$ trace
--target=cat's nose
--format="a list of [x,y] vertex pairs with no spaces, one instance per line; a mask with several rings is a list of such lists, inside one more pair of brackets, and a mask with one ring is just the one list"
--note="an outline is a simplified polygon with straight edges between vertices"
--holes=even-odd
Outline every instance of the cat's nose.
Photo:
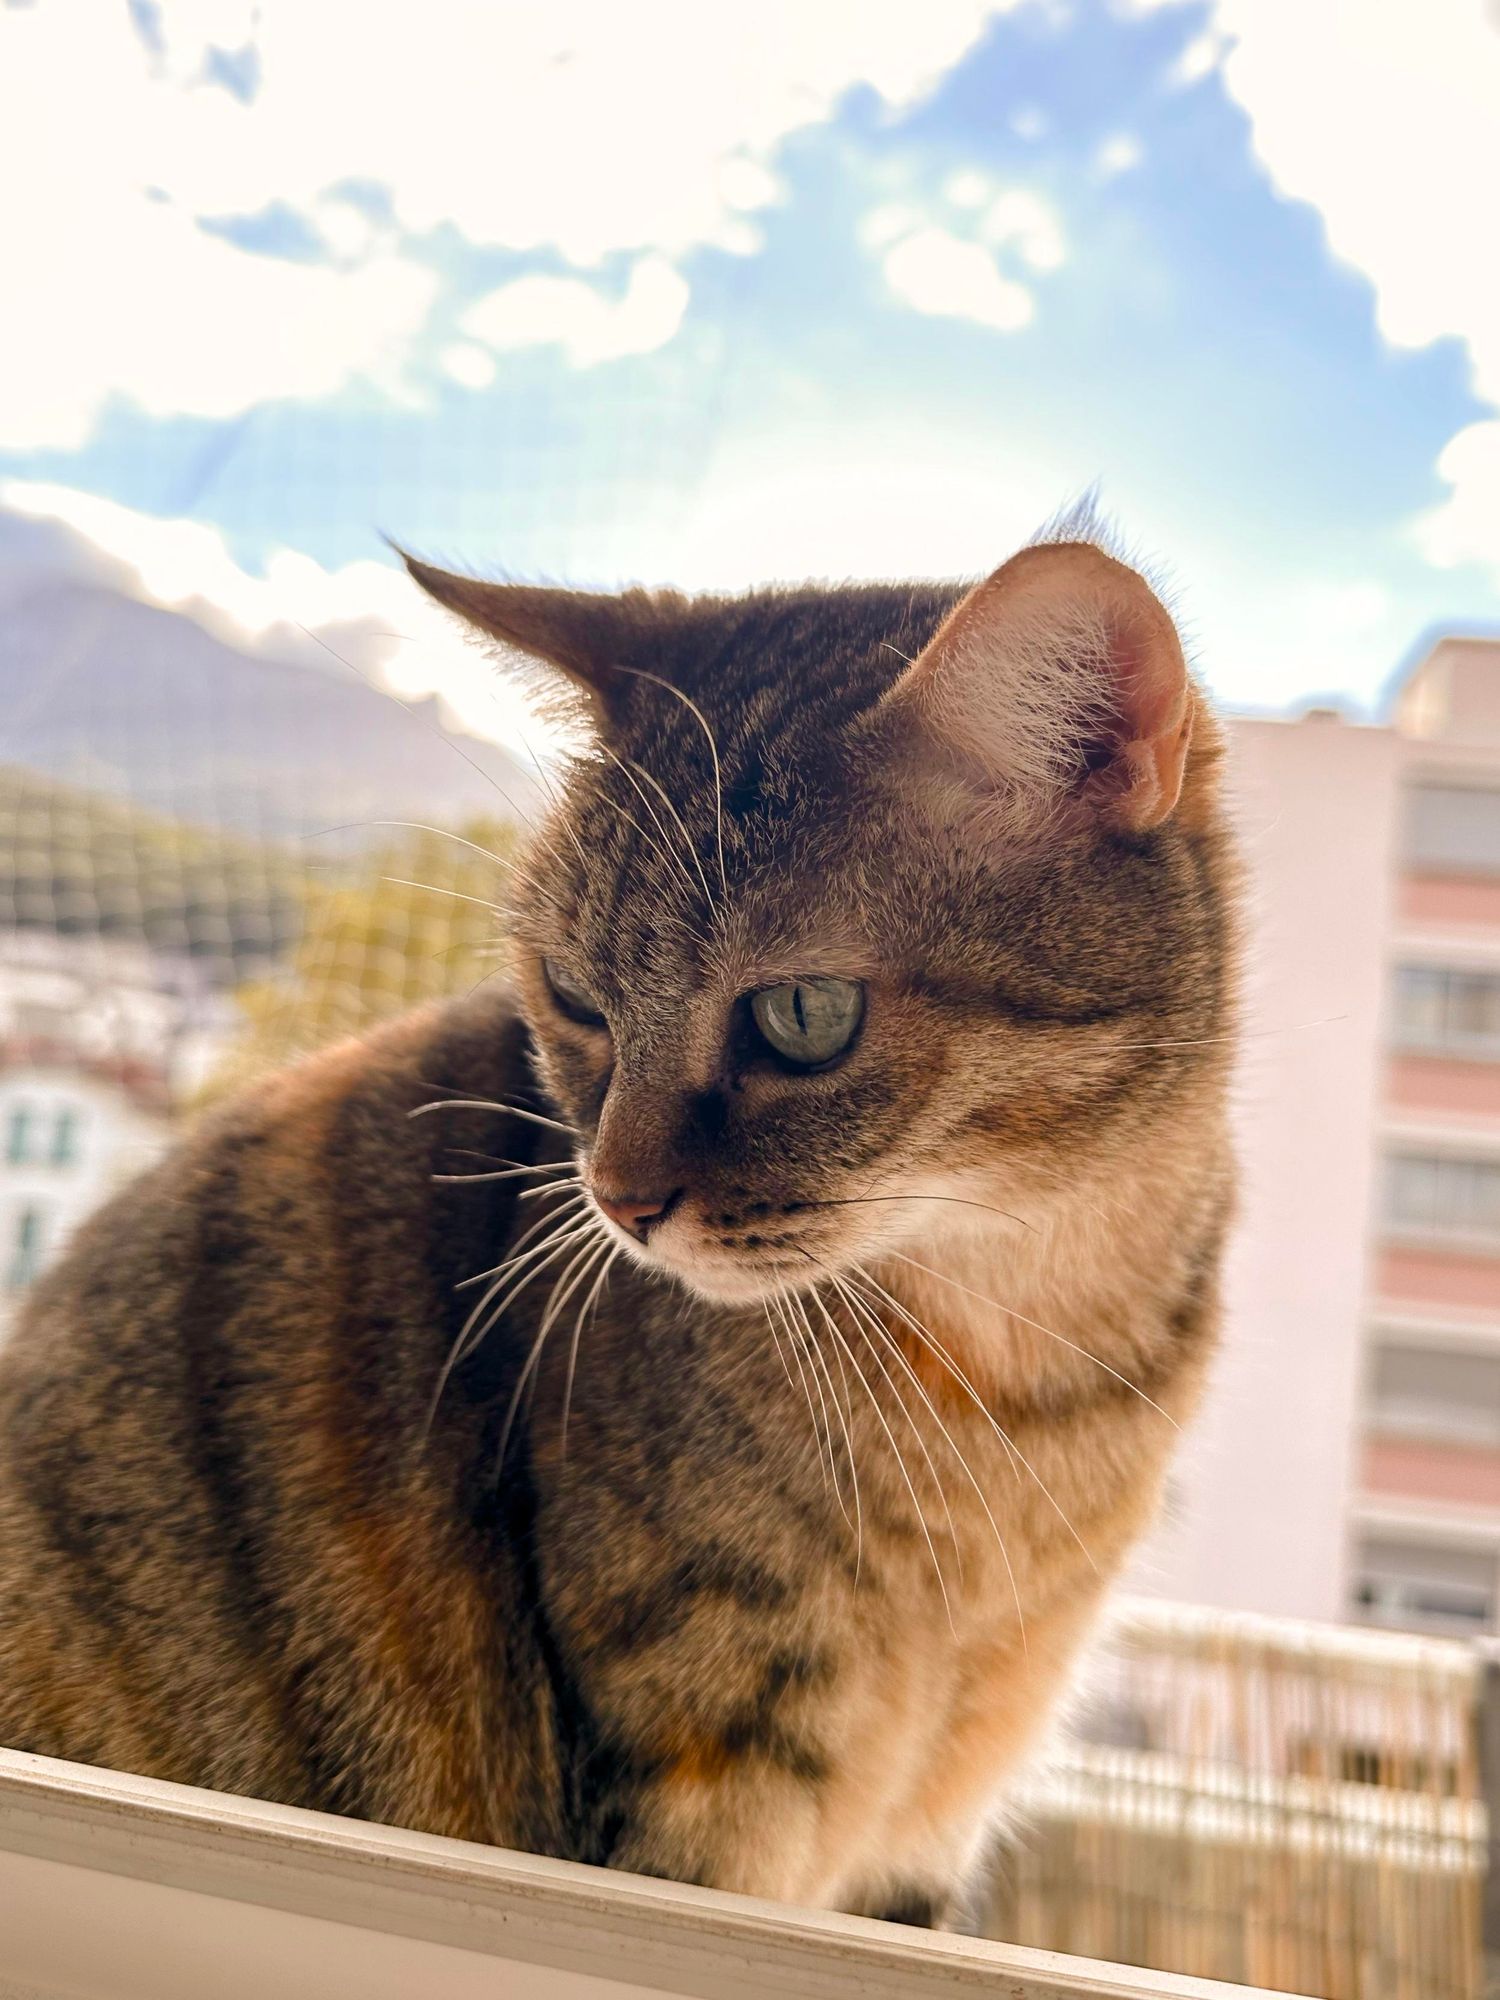
[[608,1194],[596,1186],[593,1190],[595,1202],[608,1217],[644,1244],[651,1230],[664,1219],[680,1200],[683,1191],[681,1188],[663,1194]]

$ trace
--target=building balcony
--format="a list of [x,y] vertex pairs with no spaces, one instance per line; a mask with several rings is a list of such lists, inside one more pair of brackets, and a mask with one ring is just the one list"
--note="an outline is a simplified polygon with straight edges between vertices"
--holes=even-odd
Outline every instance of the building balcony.
[[1500,878],[1493,875],[1442,874],[1422,872],[1403,875],[1396,889],[1396,911],[1399,919],[1407,924],[1423,926],[1500,929]]
[[1500,1128],[1500,1061],[1466,1059],[1407,1050],[1391,1056],[1386,1073],[1386,1094],[1389,1110],[1406,1119]]
[[1500,1256],[1491,1248],[1477,1248],[1458,1239],[1386,1240],[1376,1248],[1371,1282],[1377,1309],[1383,1315],[1388,1309],[1417,1314],[1456,1310],[1465,1315],[1493,1316],[1500,1324]]
[[1457,1439],[1436,1439],[1374,1429],[1363,1441],[1361,1483],[1366,1494],[1374,1498],[1500,1510],[1500,1447]]

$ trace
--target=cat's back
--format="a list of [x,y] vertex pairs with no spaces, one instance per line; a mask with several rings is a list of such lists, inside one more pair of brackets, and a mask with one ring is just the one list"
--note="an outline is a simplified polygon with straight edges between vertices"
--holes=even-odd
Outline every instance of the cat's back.
[[[0,1358],[0,1743],[379,1816],[404,1778],[371,1770],[329,1734],[335,1711],[356,1729],[367,1703],[350,1703],[350,1687],[365,1686],[385,1725],[426,1703],[453,1668],[443,1646],[477,1649],[496,1608],[475,1596],[473,1551],[462,1544],[473,1446],[461,1397],[437,1436],[417,1440],[414,1426],[471,1302],[461,1280],[500,1256],[526,1175],[496,1177],[545,1160],[554,1135],[532,1085],[526,1032],[507,991],[496,985],[295,1065],[212,1113],[161,1163],[113,1199],[38,1286]],[[312,1575],[337,1580],[315,1598],[304,1586]]]

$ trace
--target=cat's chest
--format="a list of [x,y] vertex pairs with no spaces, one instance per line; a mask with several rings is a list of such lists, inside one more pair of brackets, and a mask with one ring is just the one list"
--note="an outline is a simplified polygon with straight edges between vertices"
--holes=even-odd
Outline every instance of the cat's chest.
[[1070,1541],[1071,1556],[1037,1530],[1029,1499],[998,1444],[992,1457],[970,1436],[972,1482],[946,1483],[942,1496],[913,1477],[866,1506],[862,1581],[849,1606],[843,1686],[830,1705],[831,1775],[825,1810],[847,1877],[838,1894],[867,1879],[930,1869],[938,1876],[961,1868],[1010,1776],[1035,1746],[1097,1603],[1101,1580]]

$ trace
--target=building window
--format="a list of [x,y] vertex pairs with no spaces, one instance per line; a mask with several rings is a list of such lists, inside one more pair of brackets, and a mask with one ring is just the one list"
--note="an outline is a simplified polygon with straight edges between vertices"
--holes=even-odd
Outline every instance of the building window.
[[35,1280],[40,1268],[44,1246],[45,1220],[42,1210],[34,1206],[26,1206],[16,1210],[11,1239],[11,1251],[5,1278],[7,1289],[24,1290]]
[[7,1121],[5,1155],[7,1162],[12,1165],[25,1163],[29,1159],[32,1117],[30,1107],[24,1104],[18,1104],[12,1108]]
[[1402,1345],[1394,1340],[1380,1340],[1375,1348],[1370,1393],[1370,1416],[1373,1429],[1385,1434],[1442,1443],[1463,1444],[1500,1450],[1500,1355]]
[[76,1163],[78,1156],[78,1143],[79,1121],[77,1112],[68,1106],[58,1110],[52,1134],[51,1163],[56,1166],[67,1166]]
[[1406,859],[1414,867],[1431,871],[1489,875],[1500,874],[1500,791],[1475,787],[1435,784],[1417,784],[1408,793],[1405,837]]
[[1395,1154],[1387,1161],[1385,1215],[1387,1229],[1398,1236],[1453,1238],[1477,1248],[1500,1251],[1500,1160],[1467,1158],[1458,1155],[1409,1153]]
[[1352,1596],[1353,1615],[1364,1622],[1434,1632],[1471,1633],[1494,1629],[1497,1593],[1497,1552],[1374,1532],[1364,1535],[1356,1552]]
[[1395,989],[1395,1039],[1401,1047],[1487,1057],[1500,1057],[1500,973],[1469,971],[1446,967],[1404,966],[1397,969]]

